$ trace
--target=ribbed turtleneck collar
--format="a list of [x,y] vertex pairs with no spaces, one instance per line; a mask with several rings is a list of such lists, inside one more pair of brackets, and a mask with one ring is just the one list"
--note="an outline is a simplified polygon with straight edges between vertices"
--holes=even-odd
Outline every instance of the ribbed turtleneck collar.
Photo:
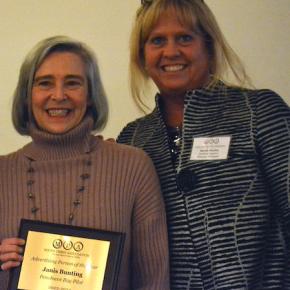
[[52,134],[41,130],[31,123],[30,130],[30,135],[33,141],[25,146],[23,149],[24,155],[33,160],[54,160],[59,159],[70,158],[86,153],[90,152],[90,148],[94,145],[92,143],[96,140],[91,133],[93,126],[93,120],[91,116],[86,116],[80,124],[76,127],[68,132],[64,134]]

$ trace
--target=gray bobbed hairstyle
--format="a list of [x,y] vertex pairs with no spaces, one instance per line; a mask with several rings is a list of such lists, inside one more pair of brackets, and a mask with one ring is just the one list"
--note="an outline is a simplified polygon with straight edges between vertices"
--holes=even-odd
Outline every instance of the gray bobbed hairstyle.
[[81,57],[85,65],[86,76],[88,81],[88,101],[89,105],[86,114],[90,113],[93,116],[94,122],[93,130],[98,131],[104,128],[107,122],[108,116],[108,103],[101,79],[96,58],[92,50],[88,46],[81,42],[65,36],[54,36],[41,41],[28,53],[21,66],[17,86],[14,93],[12,112],[12,119],[15,129],[22,135],[29,135],[29,125],[33,118],[31,111],[31,95],[35,73],[45,59],[53,52],[71,52],[76,54]]

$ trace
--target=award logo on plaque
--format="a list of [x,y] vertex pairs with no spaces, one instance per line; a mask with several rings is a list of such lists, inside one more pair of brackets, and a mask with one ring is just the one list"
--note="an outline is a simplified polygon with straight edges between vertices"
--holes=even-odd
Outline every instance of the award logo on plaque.
[[116,288],[125,234],[121,233],[102,231],[86,228],[64,225],[36,221],[26,220],[21,220],[19,236],[26,240],[23,262],[21,266],[13,269],[9,284],[9,290],[23,289],[36,290],[47,290],[51,289],[58,290],[112,290]]

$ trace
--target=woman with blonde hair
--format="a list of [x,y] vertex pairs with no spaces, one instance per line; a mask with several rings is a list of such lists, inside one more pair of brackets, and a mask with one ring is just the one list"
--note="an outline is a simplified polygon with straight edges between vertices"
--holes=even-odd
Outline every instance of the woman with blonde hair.
[[130,66],[132,94],[138,105],[144,109],[146,88],[152,79],[157,87],[156,106],[151,113],[128,124],[118,137],[118,142],[132,145],[144,149],[152,159],[158,173],[166,206],[169,241],[171,273],[171,289],[176,290],[202,289],[206,290],[223,289],[253,289],[257,290],[274,289],[290,289],[290,210],[289,193],[290,135],[290,110],[281,97],[271,90],[254,90],[238,57],[226,42],[212,13],[204,1],[198,0],[143,0],[137,12],[131,36],[131,53]]

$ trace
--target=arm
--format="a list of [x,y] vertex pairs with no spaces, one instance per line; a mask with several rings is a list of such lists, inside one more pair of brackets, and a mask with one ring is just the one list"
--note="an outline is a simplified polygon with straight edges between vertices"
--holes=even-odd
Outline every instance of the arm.
[[169,260],[168,249],[167,230],[165,212],[164,206],[159,187],[159,181],[152,163],[150,159],[144,153],[145,161],[141,166],[142,170],[137,177],[137,195],[134,208],[134,214],[132,222],[133,229],[132,232],[132,289],[137,290],[166,290],[170,289],[169,284]]
[[290,110],[286,103],[274,92],[267,90],[258,91],[257,106],[257,142],[262,169],[269,186],[271,196],[275,205],[278,209],[277,212],[278,216],[282,223],[286,237],[290,238]]

